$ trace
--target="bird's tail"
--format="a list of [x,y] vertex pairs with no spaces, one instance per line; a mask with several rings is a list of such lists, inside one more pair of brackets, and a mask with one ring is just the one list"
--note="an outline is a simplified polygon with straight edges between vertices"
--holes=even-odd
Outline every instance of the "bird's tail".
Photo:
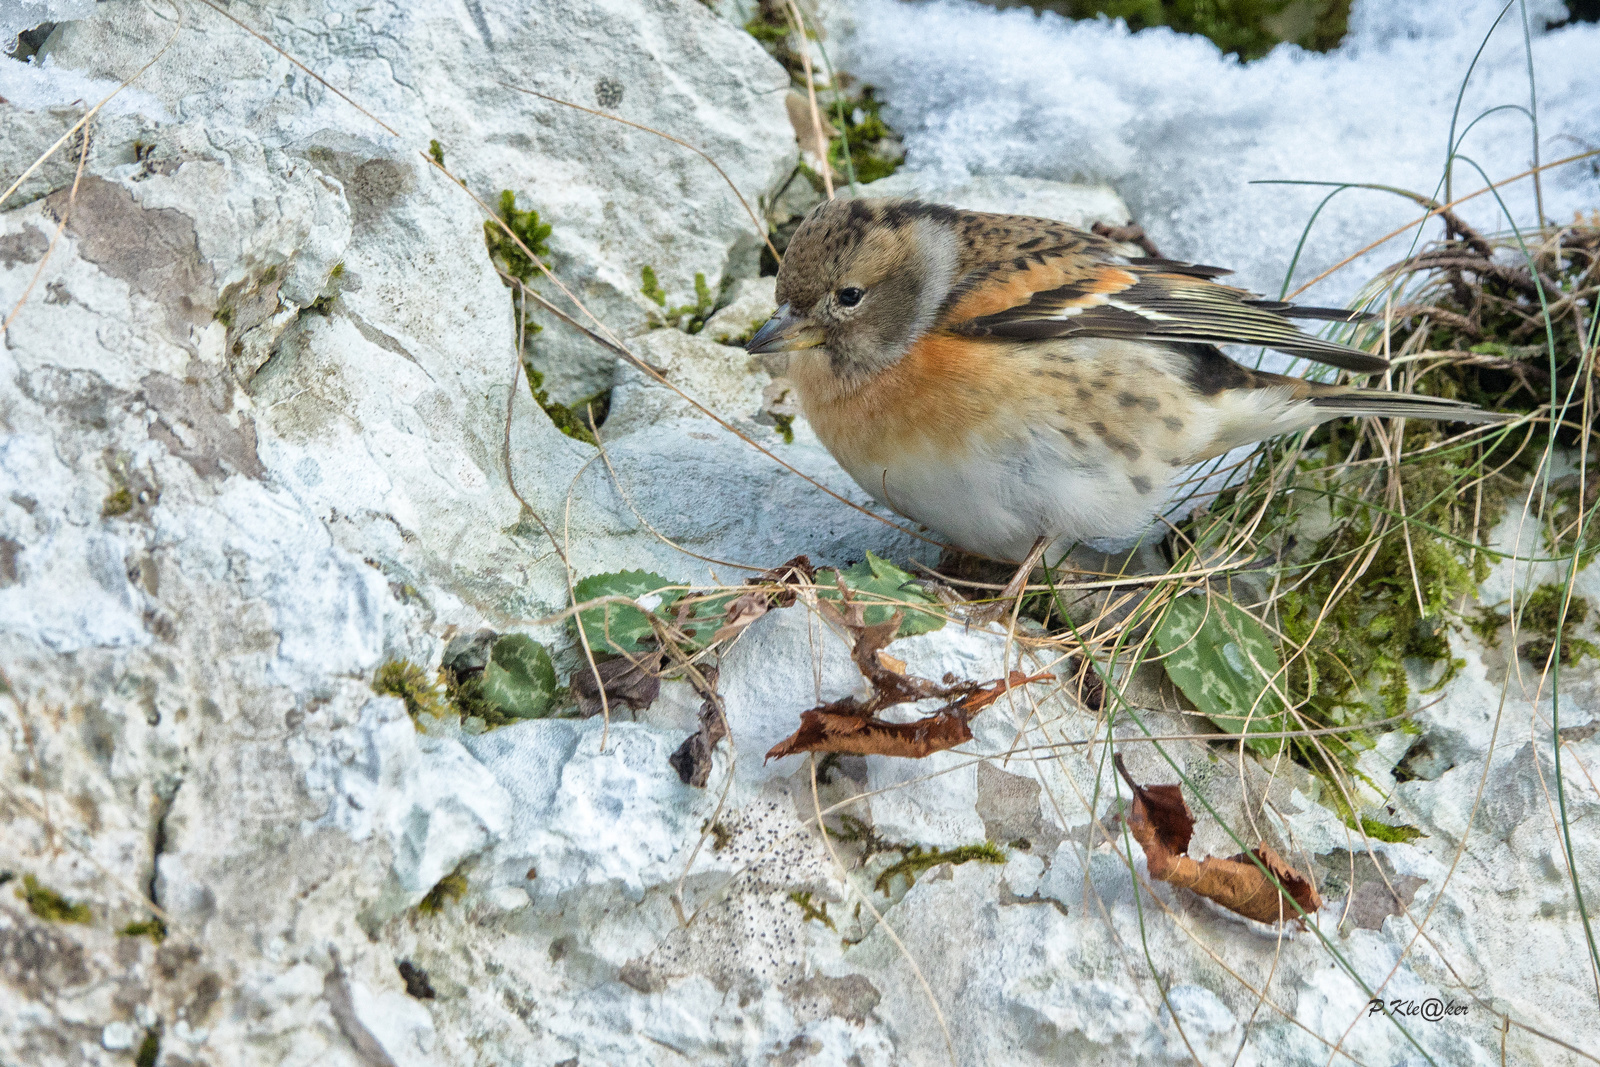
[[1517,418],[1515,414],[1490,411],[1466,402],[1424,395],[1347,387],[1325,387],[1316,388],[1309,398],[1311,405],[1327,418],[1343,416],[1375,416],[1397,418],[1412,418],[1478,424],[1502,423]]

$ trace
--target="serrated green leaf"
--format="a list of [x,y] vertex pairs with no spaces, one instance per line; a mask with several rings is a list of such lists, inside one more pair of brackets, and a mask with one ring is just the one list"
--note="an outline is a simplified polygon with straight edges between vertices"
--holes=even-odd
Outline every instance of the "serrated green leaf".
[[482,678],[481,695],[497,711],[510,718],[539,718],[547,713],[557,687],[556,676],[549,653],[544,647],[525,634],[511,634],[501,638],[494,644]]
[[[904,613],[897,637],[904,637],[940,629],[946,621],[938,612],[925,610],[924,606],[938,604],[936,600],[914,587],[916,577],[869,552],[865,560],[842,571],[845,586],[855,594],[864,594],[863,617],[866,625],[876,625],[886,621],[898,610]],[[816,580],[819,599],[840,600],[833,568],[817,571]]]
[[[1274,679],[1281,690],[1280,660],[1272,638],[1256,619],[1229,601],[1214,597],[1182,596],[1173,602],[1153,636],[1164,657],[1162,661],[1171,679],[1207,718],[1227,733],[1275,733],[1285,729],[1286,716],[1282,699],[1269,683]],[[1280,751],[1282,738],[1248,739],[1247,743],[1256,753],[1269,756]]]
[[[578,618],[591,650],[616,653],[644,651],[655,646],[654,630],[644,612],[628,605],[608,604],[580,612]],[[654,595],[661,601],[651,612],[664,620],[671,620],[670,604],[681,594],[676,592],[658,593],[661,589],[678,584],[653,573],[641,571],[625,571],[595,575],[579,581],[574,588],[575,604],[605,596],[618,596],[636,600]]]

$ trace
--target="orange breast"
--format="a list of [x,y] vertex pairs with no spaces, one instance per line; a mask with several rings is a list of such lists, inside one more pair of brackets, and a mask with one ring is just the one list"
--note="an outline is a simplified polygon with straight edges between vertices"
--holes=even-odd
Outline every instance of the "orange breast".
[[916,342],[896,364],[851,390],[833,373],[826,354],[816,350],[792,361],[790,373],[797,385],[806,415],[821,440],[846,467],[868,464],[886,466],[912,455],[935,459],[948,458],[977,439],[1005,436],[1018,431],[1030,404],[1026,372],[1019,361],[1008,358],[1008,346],[933,333]]

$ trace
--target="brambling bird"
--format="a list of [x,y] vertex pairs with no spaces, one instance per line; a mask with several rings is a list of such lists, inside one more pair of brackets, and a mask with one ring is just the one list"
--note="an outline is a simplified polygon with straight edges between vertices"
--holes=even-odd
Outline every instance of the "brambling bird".
[[866,492],[892,510],[941,534],[966,551],[1003,560],[1036,562],[1045,545],[1134,538],[1149,527],[1178,472],[1237,447],[1343,416],[1384,416],[1486,423],[1501,417],[1457,400],[1322,384],[1240,366],[1214,345],[1255,344],[1360,374],[1383,371],[1385,358],[1301,332],[1291,318],[1358,321],[1360,314],[1270,301],[1212,280],[1229,271],[1160,258],[1126,256],[1108,239],[1047,219],[973,212],[910,200],[831,200],[815,208],[794,233],[777,277],[778,311],[748,342],[750,353],[791,352],[789,371],[808,421],[831,454]]

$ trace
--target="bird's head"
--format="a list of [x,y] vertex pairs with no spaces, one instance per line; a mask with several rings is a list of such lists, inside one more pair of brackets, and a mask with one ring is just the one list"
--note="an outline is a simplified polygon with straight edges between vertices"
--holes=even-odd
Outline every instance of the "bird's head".
[[866,377],[893,364],[932,326],[956,276],[959,260],[953,210],[909,200],[843,199],[822,203],[807,216],[792,238],[777,277],[777,312],[752,338],[747,347],[751,353],[822,349],[837,376],[851,378]]

